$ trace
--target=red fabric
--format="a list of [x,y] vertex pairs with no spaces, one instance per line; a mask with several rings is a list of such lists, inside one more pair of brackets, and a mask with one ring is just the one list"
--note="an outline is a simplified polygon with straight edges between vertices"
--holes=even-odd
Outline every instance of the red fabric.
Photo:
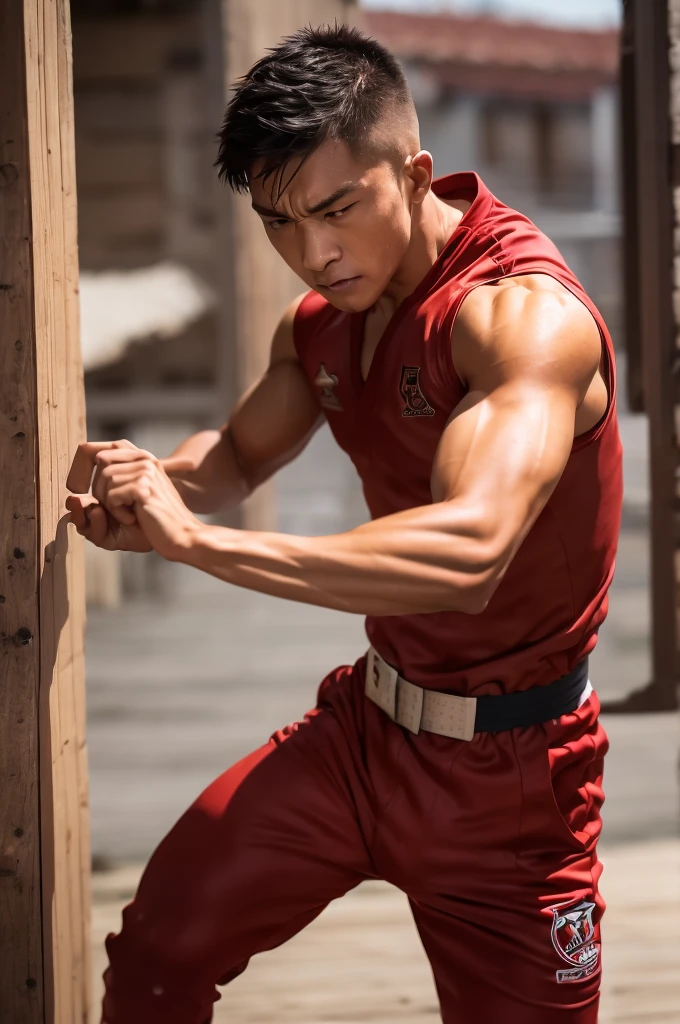
[[[552,724],[496,734],[478,734],[470,744],[423,732],[416,737],[397,726],[363,696],[365,659],[353,667],[336,670],[322,683],[316,709],[218,778],[179,821],[150,860],[134,902],[125,909],[123,932],[106,940],[110,959],[102,1019],[108,1024],[204,1024],[211,1020],[217,985],[241,974],[251,956],[281,944],[315,918],[329,902],[367,878],[383,877],[406,892],[435,976],[444,1024],[596,1024],[599,977],[599,920],[604,906],[596,890],[600,869],[594,850],[600,824],[602,760],[607,746],[594,695],[577,711]],[[554,922],[564,905],[585,908],[596,930],[585,944],[571,924],[561,925],[553,942]],[[558,982],[558,975],[586,957],[593,971],[573,981]],[[577,940],[569,961],[563,954],[575,935]]]
[[[548,683],[567,673],[594,648],[607,608],[607,591],[612,578],[622,503],[621,447],[615,409],[616,384],[613,345],[601,316],[565,264],[556,248],[528,219],[499,202],[472,172],[440,178],[433,190],[443,198],[465,198],[473,203],[434,266],[412,295],[402,303],[381,338],[365,385],[360,375],[360,352],[365,314],[341,313],[314,292],[302,301],[294,324],[297,353],[321,401],[336,442],[349,454],[361,478],[368,507],[373,518],[431,502],[430,479],[434,453],[447,420],[466,392],[454,369],[450,340],[453,323],[464,297],[474,288],[509,275],[542,272],[556,278],[588,307],[600,327],[608,366],[610,402],[606,416],[595,429],[575,441],[566,469],[546,507],[525,540],[484,613],[474,616],[454,612],[367,618],[367,633],[378,652],[408,680],[430,688],[473,695],[514,691]],[[409,407],[406,367],[417,368],[420,398],[411,378],[411,403],[425,400],[426,414]],[[338,382],[331,387],[332,402],[315,383],[321,367]]]

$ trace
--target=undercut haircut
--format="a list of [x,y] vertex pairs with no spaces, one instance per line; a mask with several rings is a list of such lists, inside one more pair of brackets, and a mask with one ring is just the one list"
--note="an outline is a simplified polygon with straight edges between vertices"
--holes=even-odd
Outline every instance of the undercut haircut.
[[[372,131],[390,108],[408,108],[402,124],[417,125],[413,103],[404,72],[395,57],[381,44],[352,27],[337,25],[304,28],[285,38],[280,45],[268,51],[237,83],[219,135],[218,169],[220,178],[236,192],[248,192],[254,166],[259,163],[257,176],[265,181],[274,177],[278,198],[306,158],[328,139],[344,141],[355,154],[369,143]],[[297,160],[295,169],[283,185],[283,168],[292,159]]]

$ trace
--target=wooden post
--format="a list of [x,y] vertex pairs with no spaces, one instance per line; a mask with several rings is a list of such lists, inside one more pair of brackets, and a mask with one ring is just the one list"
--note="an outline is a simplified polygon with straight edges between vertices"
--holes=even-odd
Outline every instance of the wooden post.
[[678,586],[675,579],[679,534],[676,489],[676,476],[679,468],[676,420],[679,368],[674,311],[673,248],[674,239],[673,162],[677,148],[671,146],[669,39],[669,9],[666,1],[626,0],[621,70],[622,75],[625,248],[625,267],[628,370],[628,395],[633,409],[646,411],[649,427],[652,678],[648,685],[621,701],[604,704],[602,709],[614,713],[670,710],[678,707]]
[[[220,290],[225,302],[223,325],[225,336],[220,347],[222,358],[220,389],[224,403],[230,405],[236,395],[243,393],[266,368],[274,329],[286,305],[306,287],[285,265],[271,246],[251,210],[248,197],[234,195],[224,188],[217,199],[222,239],[219,256],[224,262],[225,281]],[[219,94],[221,118],[233,84],[269,47],[277,45],[281,38],[308,24],[354,22],[356,15],[354,0],[263,0],[255,4],[250,0],[214,0],[208,9],[212,38],[222,39],[219,63],[222,80]],[[262,487],[244,504],[243,525],[253,529],[277,529],[275,483],[271,481]]]
[[3,551],[0,567],[0,1020],[13,1024],[86,1024],[89,1012],[89,851],[83,657],[84,597],[82,544],[63,518],[66,473],[76,444],[84,437],[84,404],[78,333],[76,214],[69,0],[0,0],[0,423],[0,507]]
[[678,462],[674,418],[675,388],[673,374],[676,353],[673,314],[673,207],[670,174],[669,60],[668,13],[665,3],[650,4],[636,0],[633,19],[633,45],[635,49],[635,109],[637,148],[639,276],[642,367],[642,387],[649,424],[650,452],[650,534],[652,573],[653,672],[651,709],[676,708],[677,653],[675,560],[675,481]]

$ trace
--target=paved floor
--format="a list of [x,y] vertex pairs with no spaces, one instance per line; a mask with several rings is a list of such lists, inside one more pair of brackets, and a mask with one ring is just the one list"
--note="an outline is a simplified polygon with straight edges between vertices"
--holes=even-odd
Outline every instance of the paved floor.
[[[280,949],[253,959],[246,973],[225,989],[214,1018],[217,1024],[237,1021],[241,1024],[334,1024],[398,1021],[402,1024],[428,1024],[437,1019],[438,1007],[429,967],[413,925],[405,896],[385,883],[367,883],[330,906],[315,923]],[[604,848],[603,890],[609,906],[603,927],[605,950],[600,1024],[679,1024],[680,1015],[680,840],[668,840]],[[102,942],[108,931],[118,931],[121,908],[133,893],[140,869],[128,867],[94,877],[93,945],[95,1002],[99,1002],[104,961]]]

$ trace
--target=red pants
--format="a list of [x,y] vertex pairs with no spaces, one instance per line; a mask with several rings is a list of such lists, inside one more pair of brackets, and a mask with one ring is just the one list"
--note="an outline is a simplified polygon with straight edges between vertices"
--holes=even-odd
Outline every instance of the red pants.
[[204,1024],[211,1020],[217,984],[225,984],[243,971],[252,955],[279,946],[311,922],[329,902],[368,878],[384,878],[408,893],[414,918],[433,970],[444,1024],[596,1024],[600,965],[599,922],[604,906],[596,888],[601,869],[594,852],[600,825],[602,764],[607,745],[594,694],[577,711],[546,725],[476,736],[472,742],[406,732],[363,696],[364,660],[335,672],[322,683],[317,708],[219,777],[184,815],[160,845],[146,869],[135,900],[124,910],[122,934],[109,937],[103,1020],[108,1024]]

